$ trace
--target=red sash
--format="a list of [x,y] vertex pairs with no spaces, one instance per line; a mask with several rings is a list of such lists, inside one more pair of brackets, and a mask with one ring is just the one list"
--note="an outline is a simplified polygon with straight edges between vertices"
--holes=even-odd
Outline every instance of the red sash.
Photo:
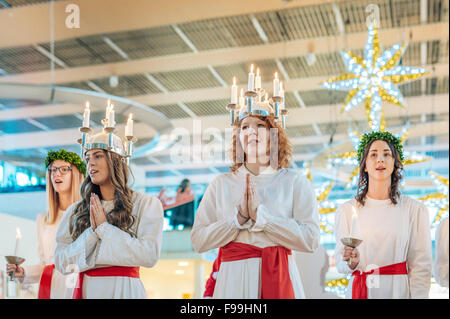
[[289,273],[288,255],[291,255],[291,250],[281,246],[276,246],[261,248],[252,245],[236,242],[231,242],[222,248],[221,262],[225,262],[241,260],[251,258],[261,258],[261,299],[295,299],[294,291]]
[[140,278],[139,272],[140,268],[136,267],[110,266],[112,267],[108,267],[92,269],[79,273],[76,286],[73,295],[72,299],[82,299],[82,291],[83,279],[84,275],[92,277],[125,277]]
[[367,290],[366,279],[367,275],[370,275],[374,273],[377,275],[404,275],[408,274],[406,263],[406,261],[404,262],[398,263],[385,266],[366,272],[354,271],[352,275],[355,277],[353,281],[352,290],[352,299],[368,299],[368,294]]
[[56,265],[52,264],[50,265],[46,265],[43,270],[39,284],[38,299],[50,299],[52,277],[55,266]]

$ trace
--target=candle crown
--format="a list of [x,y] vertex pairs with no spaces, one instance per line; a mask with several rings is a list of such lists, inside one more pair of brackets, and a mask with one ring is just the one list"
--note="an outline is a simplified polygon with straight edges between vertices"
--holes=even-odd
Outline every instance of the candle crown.
[[[134,136],[127,136],[122,138],[115,134],[115,119],[112,120],[113,123],[109,123],[110,115],[108,112],[114,111],[114,106],[109,99],[107,102],[107,111],[105,119],[102,120],[103,128],[101,132],[95,134],[92,129],[85,127],[81,127],[80,130],[82,134],[82,138],[77,141],[81,146],[81,156],[84,158],[87,151],[94,149],[101,149],[115,153],[128,159],[132,156],[132,146],[137,140]],[[132,120],[132,114],[130,114],[128,119],[128,121]]]

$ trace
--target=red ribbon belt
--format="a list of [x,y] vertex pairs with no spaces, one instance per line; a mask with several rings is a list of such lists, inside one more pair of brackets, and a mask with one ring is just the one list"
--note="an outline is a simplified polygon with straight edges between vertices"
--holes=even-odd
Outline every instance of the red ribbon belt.
[[225,262],[241,260],[251,258],[261,258],[261,299],[294,299],[295,297],[293,288],[289,273],[288,255],[291,255],[291,250],[281,246],[274,246],[262,248],[247,244],[235,242],[231,242],[222,248],[221,262]]
[[43,272],[40,279],[38,295],[38,299],[50,299],[52,277],[55,266],[56,265],[52,264],[44,267]]
[[352,299],[368,299],[368,294],[367,290],[366,279],[367,275],[375,274],[376,275],[404,275],[408,274],[406,262],[407,261],[399,263],[393,264],[374,269],[368,272],[361,272],[358,270],[353,272],[351,275],[355,277],[353,281],[352,290]]
[[84,275],[92,277],[125,277],[140,278],[139,272],[140,268],[136,267],[110,266],[112,267],[108,267],[92,269],[79,273],[76,286],[73,295],[72,299],[82,299],[82,291],[83,279]]

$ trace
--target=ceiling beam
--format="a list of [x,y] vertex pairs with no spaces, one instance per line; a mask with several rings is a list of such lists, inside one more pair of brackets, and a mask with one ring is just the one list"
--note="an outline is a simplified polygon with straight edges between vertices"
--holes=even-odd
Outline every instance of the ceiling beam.
[[[283,9],[287,8],[316,5],[327,3],[330,0],[306,0],[289,2],[277,0],[248,0],[244,1],[240,0],[215,1],[205,0],[171,0],[159,1],[137,0],[130,1],[90,0],[71,0],[54,2],[54,39],[57,41],[99,34],[103,34],[156,27],[193,21],[210,19]],[[0,30],[8,30],[8,36],[0,37],[0,48],[20,46],[50,42],[50,2],[0,10]],[[79,6],[80,16],[80,28],[67,28],[65,22],[70,13],[65,12],[68,4],[75,4]]]
[[[336,44],[344,43],[345,37],[352,36],[347,50],[363,49],[367,38],[367,31],[358,33],[299,40],[286,42],[270,43],[252,46],[203,51],[196,53],[188,53],[111,63],[100,64],[55,70],[54,75],[55,84],[84,81],[88,79],[94,79],[108,77],[112,75],[118,76],[145,73],[155,73],[198,68],[204,68],[207,64],[213,67],[241,63],[251,63],[258,60],[277,59],[302,56],[308,54],[308,44],[314,43],[314,54],[334,52],[341,48]],[[411,35],[410,42],[449,39],[449,22],[443,22],[402,28],[384,29],[379,31],[380,42],[386,47],[402,41],[400,34],[406,30]],[[51,79],[50,70],[12,75],[0,76],[0,82],[28,83],[33,84],[49,84]]]

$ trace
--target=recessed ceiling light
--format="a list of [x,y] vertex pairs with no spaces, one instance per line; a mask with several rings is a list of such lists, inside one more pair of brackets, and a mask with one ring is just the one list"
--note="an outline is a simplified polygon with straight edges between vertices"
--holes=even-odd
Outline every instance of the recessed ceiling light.
[[181,261],[177,263],[179,264],[178,265],[182,267],[185,267],[189,265],[189,262],[185,261]]
[[184,274],[184,270],[177,270],[174,272],[178,275],[180,275]]

